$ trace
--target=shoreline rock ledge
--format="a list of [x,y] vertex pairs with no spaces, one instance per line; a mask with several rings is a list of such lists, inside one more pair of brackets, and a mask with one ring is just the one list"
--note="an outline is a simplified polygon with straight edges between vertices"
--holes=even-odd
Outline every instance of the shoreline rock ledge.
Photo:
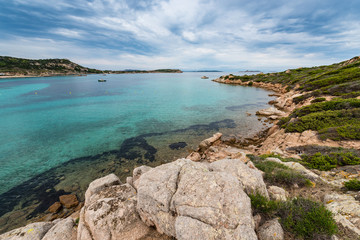
[[252,240],[258,239],[255,229],[255,223],[252,212],[250,199],[247,194],[258,192],[267,198],[269,197],[261,172],[253,166],[251,162],[245,163],[239,159],[223,159],[212,163],[206,162],[195,162],[188,159],[177,159],[179,160],[153,168],[142,166],[134,170],[133,177],[129,177],[126,184],[122,184],[116,175],[112,174],[96,180],[91,183],[86,193],[85,203],[79,215],[79,219],[65,219],[42,223],[34,223],[21,228],[10,231],[0,236],[1,240],[16,239],[39,240],[51,238],[43,236],[50,234],[52,240],[97,240],[148,239],[178,239],[182,240],[195,239],[225,239]]

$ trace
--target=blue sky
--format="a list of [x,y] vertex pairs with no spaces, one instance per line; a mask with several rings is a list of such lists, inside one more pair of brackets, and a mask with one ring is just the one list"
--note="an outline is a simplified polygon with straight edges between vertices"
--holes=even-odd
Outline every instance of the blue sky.
[[30,58],[67,58],[82,65],[102,69],[138,69],[179,68],[185,70],[208,69],[233,70],[259,69],[265,71],[273,71],[299,67],[329,64],[345,60],[360,55],[360,0],[300,0],[258,0],[254,1],[230,0],[93,0],[0,0],[0,55]]

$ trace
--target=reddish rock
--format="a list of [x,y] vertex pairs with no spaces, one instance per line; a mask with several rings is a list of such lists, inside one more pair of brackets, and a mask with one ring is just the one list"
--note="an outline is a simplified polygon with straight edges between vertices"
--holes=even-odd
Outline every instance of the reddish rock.
[[59,212],[62,206],[60,202],[55,202],[55,203],[51,205],[48,209],[48,212],[52,213],[56,213]]
[[63,195],[59,197],[61,204],[67,208],[71,208],[77,206],[79,203],[77,198],[76,195],[71,194],[69,195]]

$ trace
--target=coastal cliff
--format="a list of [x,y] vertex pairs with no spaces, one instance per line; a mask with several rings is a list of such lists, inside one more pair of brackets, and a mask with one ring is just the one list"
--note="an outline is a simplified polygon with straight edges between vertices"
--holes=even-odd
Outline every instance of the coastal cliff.
[[327,239],[360,239],[360,233],[360,182],[360,138],[359,134],[360,84],[360,57],[329,66],[288,70],[282,73],[260,74],[249,76],[224,76],[213,81],[226,84],[233,84],[270,89],[276,92],[277,98],[269,103],[274,106],[257,112],[258,117],[273,122],[274,126],[252,138],[240,139],[226,137],[219,133],[201,142],[197,148],[185,158],[153,168],[146,166],[137,167],[123,184],[116,175],[110,174],[91,183],[85,194],[85,202],[69,217],[52,221],[38,222],[0,235],[0,239],[76,239],[80,240],[125,239]]

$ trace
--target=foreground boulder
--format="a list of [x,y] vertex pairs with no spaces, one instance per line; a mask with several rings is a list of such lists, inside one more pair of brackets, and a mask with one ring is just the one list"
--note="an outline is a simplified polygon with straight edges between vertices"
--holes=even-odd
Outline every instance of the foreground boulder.
[[[140,177],[137,194],[138,198],[137,209],[143,221],[150,226],[155,226],[159,232],[180,239],[257,239],[254,229],[255,225],[252,216],[250,200],[243,190],[244,185],[241,178],[234,171],[230,171],[230,162],[222,160],[211,164],[199,163],[186,159],[179,159],[177,161],[157,167],[145,173]],[[249,168],[239,160],[236,159],[231,161],[233,165],[232,169],[236,168],[242,164],[241,168],[248,170]]]
[[[101,190],[87,196],[87,200],[84,207],[81,211],[80,215],[80,219],[77,236],[77,239],[86,240],[118,240],[139,239],[145,236],[149,232],[149,228],[141,221],[136,211],[136,191],[131,185],[127,184],[121,185],[114,185],[101,188],[97,187]],[[90,186],[94,185],[99,186],[99,184],[95,182],[97,184],[90,184]],[[115,180],[113,176],[107,178]],[[112,183],[116,183],[118,181],[112,181]]]

